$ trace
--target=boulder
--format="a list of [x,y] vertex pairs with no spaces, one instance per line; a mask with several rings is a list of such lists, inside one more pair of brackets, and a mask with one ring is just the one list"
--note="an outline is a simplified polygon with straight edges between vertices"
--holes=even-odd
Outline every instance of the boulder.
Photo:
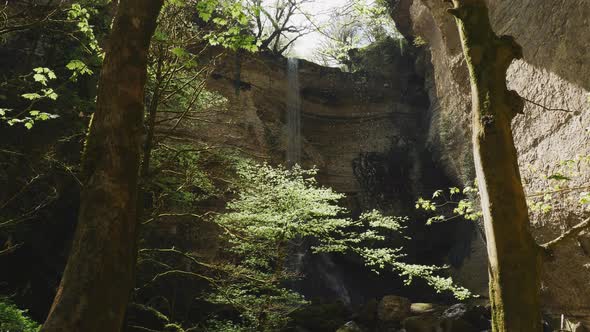
[[419,315],[432,312],[436,309],[435,305],[430,303],[412,303],[410,309],[412,314],[417,315]]
[[350,321],[348,322],[336,331],[337,332],[364,332],[354,321]]
[[385,322],[399,322],[411,315],[411,302],[406,298],[393,295],[389,295],[384,297],[379,303],[378,307],[377,314],[379,320]]

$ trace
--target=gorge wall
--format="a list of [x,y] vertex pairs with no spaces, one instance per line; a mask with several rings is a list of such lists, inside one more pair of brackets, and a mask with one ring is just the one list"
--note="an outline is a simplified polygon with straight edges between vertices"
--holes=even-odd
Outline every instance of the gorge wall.
[[[508,86],[527,99],[546,108],[527,102],[524,113],[514,118],[513,129],[527,194],[532,196],[556,184],[537,172],[548,175],[561,171],[560,161],[573,159],[572,168],[576,174],[566,186],[587,188],[590,181],[590,173],[578,157],[590,154],[589,116],[590,93],[590,2],[583,0],[554,1],[550,0],[488,0],[493,28],[499,34],[513,35],[523,47],[524,59],[513,63],[508,72]],[[417,45],[420,55],[417,62],[425,72],[430,104],[427,145],[448,175],[460,182],[469,183],[474,179],[470,145],[470,116],[471,102],[467,68],[464,62],[456,25],[452,17],[445,12],[450,4],[437,0],[390,0],[392,15],[402,33]],[[545,311],[553,315],[564,314],[568,317],[590,321],[590,272],[587,267],[590,261],[585,250],[588,235],[583,234],[576,239],[565,243],[556,250],[554,259],[544,267],[542,293]],[[535,236],[541,243],[551,240],[589,215],[588,211],[559,193],[554,193],[552,198],[558,207],[548,214],[535,214],[531,226]],[[486,278],[482,269],[478,278]],[[474,250],[484,245],[481,240]],[[551,111],[545,108],[560,109]]]
[[[387,43],[366,51],[362,59],[377,58],[379,63],[372,65],[379,70],[363,70],[353,73],[343,72],[339,69],[323,67],[300,59],[298,68],[301,103],[301,163],[305,168],[318,167],[318,182],[348,196],[347,203],[355,215],[366,209],[378,208],[393,214],[411,216],[408,231],[413,240],[404,244],[411,257],[425,263],[447,263],[451,260],[460,262],[469,252],[469,243],[474,232],[473,224],[460,222],[450,225],[424,226],[425,216],[414,211],[414,202],[420,195],[430,195],[434,190],[451,186],[451,182],[432,160],[430,152],[425,145],[428,120],[429,100],[424,88],[424,76],[415,70],[415,55],[409,50],[400,49],[396,43]],[[285,164],[289,144],[288,111],[287,99],[289,84],[287,59],[266,54],[240,55],[223,61],[207,85],[229,99],[228,116],[237,120],[233,134],[226,134],[237,138],[232,143],[273,164]],[[327,263],[324,256],[310,261],[312,279],[324,280],[325,286],[318,282],[315,288],[344,288],[351,302],[358,303],[393,292],[424,300],[434,292],[430,289],[410,294],[391,275],[372,277],[370,271],[353,258],[335,258],[334,262]],[[477,279],[472,288],[485,289],[485,283]]]

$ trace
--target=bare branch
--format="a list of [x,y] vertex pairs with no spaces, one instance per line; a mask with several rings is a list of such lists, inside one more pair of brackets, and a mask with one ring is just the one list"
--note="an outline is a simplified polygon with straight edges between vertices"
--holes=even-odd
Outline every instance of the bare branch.
[[573,114],[578,115],[581,113],[578,111],[574,111],[566,109],[556,108],[550,108],[545,106],[541,104],[521,96],[521,98],[525,101],[541,108],[547,111],[554,111],[558,112],[575,113]]
[[589,228],[590,226],[590,218],[587,218],[567,231],[557,238],[540,246],[547,251],[551,251],[553,249],[559,244],[578,235],[581,232]]

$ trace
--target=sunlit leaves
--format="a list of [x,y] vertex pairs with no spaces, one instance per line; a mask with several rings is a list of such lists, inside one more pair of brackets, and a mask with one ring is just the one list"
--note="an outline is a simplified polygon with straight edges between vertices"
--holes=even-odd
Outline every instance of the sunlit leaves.
[[32,79],[46,87],[49,80],[53,80],[57,78],[55,74],[51,69],[42,67],[38,67],[33,69],[34,74]]
[[483,215],[475,205],[479,193],[476,185],[473,186],[468,186],[462,189],[455,187],[448,188],[448,191],[442,190],[436,190],[432,195],[432,199],[426,199],[419,197],[415,204],[415,208],[419,210],[423,210],[431,213],[443,209],[442,214],[436,215],[428,218],[426,222],[429,225],[454,219],[460,217],[467,220],[478,220]]
[[95,35],[92,27],[89,22],[92,13],[93,15],[97,11],[84,7],[79,3],[72,4],[67,13],[68,19],[75,22],[78,30],[85,38],[87,42],[87,46],[86,50],[89,54],[96,55],[99,57],[103,57],[104,55],[100,47]]
[[71,74],[70,80],[75,81],[77,80],[78,76],[85,75],[91,75],[94,73],[93,72],[84,62],[80,60],[74,59],[69,62],[66,66],[68,70],[72,71],[72,76]]
[[30,110],[28,116],[17,118],[12,118],[7,120],[8,125],[12,126],[16,124],[21,124],[27,129],[32,129],[36,121],[44,121],[57,118],[60,116],[53,114],[51,114],[37,110]]
[[[314,177],[317,170],[303,170],[298,165],[289,170],[281,167],[275,168],[265,165],[243,164],[239,172],[242,185],[237,197],[227,205],[228,212],[219,216],[215,221],[226,231],[232,245],[229,250],[242,257],[241,261],[246,267],[263,271],[282,264],[284,252],[291,241],[311,237],[318,243],[312,247],[314,253],[322,252],[343,253],[359,255],[377,274],[380,270],[393,270],[408,278],[408,284],[413,277],[424,278],[439,291],[445,289],[457,292],[456,297],[466,296],[467,290],[448,283],[448,279],[436,276],[432,273],[441,268],[408,264],[398,262],[405,256],[401,247],[391,248],[384,245],[388,234],[401,232],[405,228],[406,218],[386,216],[376,210],[365,212],[356,220],[346,216],[349,212],[337,204],[344,196],[328,188],[319,187]],[[272,273],[277,273],[275,269],[271,269]],[[282,278],[289,278],[286,273]]]
[[[427,200],[422,198],[419,198],[416,202],[415,206],[417,210],[418,209],[421,209],[429,211],[434,211],[436,210],[436,206],[431,200]],[[436,194],[438,195],[433,195],[433,198],[435,198],[439,196],[441,194]]]
[[197,9],[199,17],[204,21],[207,22],[210,20],[213,15],[213,13],[218,5],[219,4],[219,0],[202,0],[204,1],[199,1],[197,4]]
[[44,87],[37,92],[22,93],[20,96],[24,99],[30,102],[29,106],[24,110],[19,112],[12,117],[7,116],[7,113],[13,111],[12,109],[0,108],[0,119],[4,121],[9,125],[22,124],[27,129],[32,129],[36,121],[45,121],[57,118],[58,115],[47,113],[32,108],[38,102],[45,99],[55,101],[58,97],[58,95],[53,88],[48,87],[49,82],[58,78],[52,69],[41,67],[33,68],[32,76],[33,80],[34,81]]
[[251,18],[248,15],[246,9],[241,2],[237,1],[219,0],[204,0],[197,3],[197,9],[199,17],[206,22],[212,22],[217,28],[204,37],[212,46],[221,46],[235,51],[239,49],[245,50],[251,52],[256,52],[261,43],[251,34],[249,23]]
[[589,205],[590,203],[590,192],[581,192],[579,198],[579,203],[583,205]]

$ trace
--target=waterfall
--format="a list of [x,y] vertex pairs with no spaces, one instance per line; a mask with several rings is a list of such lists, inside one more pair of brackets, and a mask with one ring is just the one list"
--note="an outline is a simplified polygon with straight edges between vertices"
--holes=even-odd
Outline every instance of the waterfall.
[[[311,285],[305,285],[306,282],[292,284],[292,288],[306,293],[305,289],[313,293],[335,297],[347,305],[351,305],[351,297],[340,275],[339,270],[329,254],[321,253],[314,255],[308,255],[311,245],[309,239],[298,239],[291,244],[291,252],[288,258],[287,257],[289,269],[296,274],[303,274],[307,273],[320,280],[321,286],[308,288]],[[299,74],[299,60],[295,58],[289,58],[287,62],[287,78],[288,82],[286,100],[286,132],[287,136],[286,157],[286,163],[288,168],[301,163],[302,146],[301,125],[301,104]]]
[[299,79],[299,60],[295,58],[289,58],[287,62],[288,66],[287,71],[288,84],[287,88],[286,111],[287,140],[286,159],[287,166],[291,167],[296,164],[300,164],[301,160],[301,105]]

